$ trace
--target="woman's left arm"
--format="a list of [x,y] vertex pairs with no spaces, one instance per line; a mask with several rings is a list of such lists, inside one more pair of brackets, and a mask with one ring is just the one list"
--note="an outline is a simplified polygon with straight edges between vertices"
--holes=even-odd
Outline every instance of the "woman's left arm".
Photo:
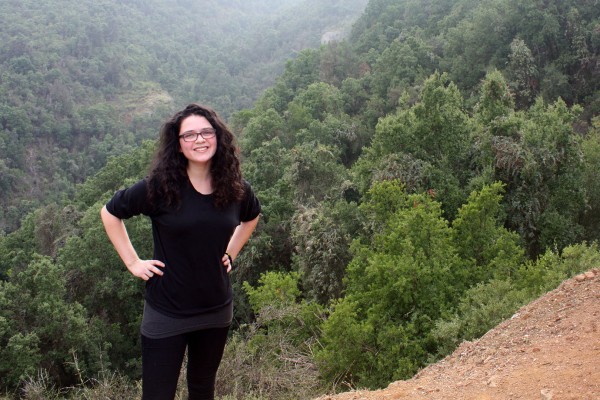
[[[226,252],[222,259],[223,264],[227,268],[227,272],[230,272],[232,268],[232,261],[236,259],[240,251],[247,242],[257,226],[259,220],[259,216],[253,219],[253,220],[242,222],[236,228],[228,244]],[[231,261],[227,255],[227,253],[231,257]]]

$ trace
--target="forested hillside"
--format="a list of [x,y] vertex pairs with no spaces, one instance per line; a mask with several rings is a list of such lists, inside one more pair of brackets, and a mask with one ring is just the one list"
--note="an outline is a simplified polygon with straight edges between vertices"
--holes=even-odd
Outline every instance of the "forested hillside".
[[[207,55],[162,27],[167,57],[121,66],[121,77],[154,76],[137,96],[120,96],[107,82],[103,92],[71,105],[91,112],[66,114],[61,121],[70,126],[79,120],[100,138],[112,135],[110,142],[68,132],[68,144],[76,138],[87,158],[103,144],[115,155],[98,172],[73,189],[73,197],[55,198],[24,216],[17,230],[0,238],[0,382],[4,390],[50,394],[53,387],[72,387],[68,394],[78,396],[107,393],[129,399],[137,395],[142,284],[128,274],[107,239],[97,213],[114,191],[142,177],[153,150],[152,137],[162,114],[181,101],[202,100],[227,113],[242,150],[244,173],[262,202],[263,214],[259,227],[239,259],[235,275],[235,321],[220,372],[218,393],[225,398],[296,399],[352,387],[379,388],[394,380],[408,378],[424,366],[452,352],[460,342],[479,337],[524,304],[558,285],[564,278],[599,265],[600,182],[600,10],[593,1],[370,0],[346,40],[299,51],[275,80],[255,101],[235,103],[238,92],[202,97],[202,76],[189,69],[185,79],[170,79],[177,66],[192,65],[191,59],[166,49],[179,48],[201,58]],[[141,257],[151,257],[149,221],[132,219],[126,225]],[[57,146],[58,137],[30,129],[35,124],[3,130],[6,146],[22,136]],[[90,115],[131,116],[132,125],[91,123]],[[230,70],[216,68],[210,80],[238,87]],[[295,22],[282,19],[265,22],[265,30],[291,29]],[[123,106],[123,99],[145,99],[158,106],[151,112],[138,112],[139,100]],[[105,70],[82,70],[73,57],[81,81]],[[16,102],[9,108],[18,115],[38,115]],[[68,90],[87,90],[68,73]],[[30,80],[3,80],[2,85],[29,84]],[[313,22],[310,18],[297,24],[308,30]],[[318,2],[306,2],[308,11],[315,12]],[[342,12],[344,3],[325,7]],[[32,146],[24,146],[19,154],[29,155]],[[51,112],[38,105],[39,115]],[[151,35],[147,26],[139,36]],[[140,2],[139,13],[149,12]]]
[[209,103],[227,117],[233,112],[250,106],[263,90],[274,83],[274,77],[280,74],[286,61],[294,58],[298,51],[307,47],[318,47],[323,34],[329,31],[348,32],[351,23],[364,8],[367,0],[335,1],[324,3],[306,0],[289,0],[274,2],[263,0],[241,1],[122,1],[108,0],[94,2],[66,1],[26,1],[2,1],[0,10],[0,231],[10,232],[16,228],[24,215],[39,206],[72,197],[75,187],[105,164],[108,156],[126,153],[146,139],[154,138],[163,116],[175,107],[195,100]]

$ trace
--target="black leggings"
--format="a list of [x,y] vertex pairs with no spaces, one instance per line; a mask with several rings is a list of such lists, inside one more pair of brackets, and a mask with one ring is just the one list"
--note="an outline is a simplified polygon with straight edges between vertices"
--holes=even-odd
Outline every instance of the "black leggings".
[[175,396],[179,376],[186,348],[188,349],[187,379],[189,400],[214,400],[214,392],[216,375],[223,353],[229,327],[201,330],[161,339],[151,339],[142,335],[142,355],[143,379],[142,383],[143,391],[142,400],[172,400]]

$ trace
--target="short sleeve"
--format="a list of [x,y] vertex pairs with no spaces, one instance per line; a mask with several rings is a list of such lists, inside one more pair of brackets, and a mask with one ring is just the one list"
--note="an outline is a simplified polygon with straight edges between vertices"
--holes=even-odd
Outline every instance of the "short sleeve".
[[241,203],[240,212],[240,221],[244,222],[254,220],[261,212],[261,207],[260,203],[258,199],[255,195],[249,183],[244,180],[244,197]]
[[141,180],[130,187],[116,192],[106,205],[106,208],[109,213],[120,219],[127,219],[137,215],[143,214],[148,215],[150,211],[149,204],[147,198],[147,184],[146,180]]

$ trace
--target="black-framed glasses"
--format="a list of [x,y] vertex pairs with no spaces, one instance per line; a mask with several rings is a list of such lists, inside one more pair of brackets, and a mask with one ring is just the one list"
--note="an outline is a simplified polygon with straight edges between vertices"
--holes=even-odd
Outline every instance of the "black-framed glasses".
[[203,139],[208,139],[214,137],[216,134],[216,130],[213,128],[205,128],[199,131],[187,131],[179,135],[179,138],[181,138],[186,142],[193,142],[197,140],[199,134]]

